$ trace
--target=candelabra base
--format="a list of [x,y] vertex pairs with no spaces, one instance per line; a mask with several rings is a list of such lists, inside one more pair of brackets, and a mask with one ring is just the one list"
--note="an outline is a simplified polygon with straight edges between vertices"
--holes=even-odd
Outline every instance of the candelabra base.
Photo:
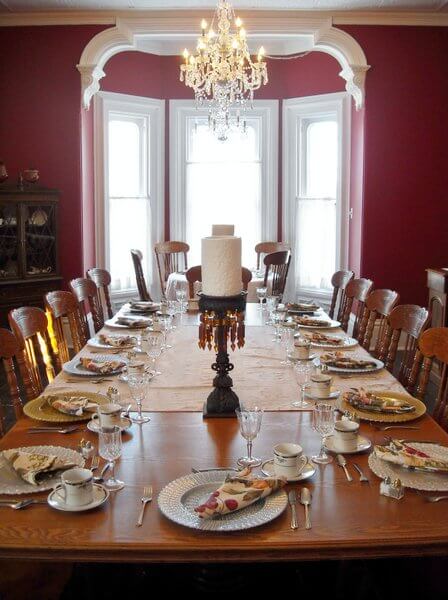
[[217,373],[213,380],[214,389],[209,395],[203,409],[203,418],[214,417],[233,418],[236,416],[235,411],[239,406],[239,399],[236,393],[232,390],[233,382],[232,378],[227,373],[233,369],[233,365],[229,360],[229,356],[227,352],[221,351],[217,353],[216,362],[211,366]]

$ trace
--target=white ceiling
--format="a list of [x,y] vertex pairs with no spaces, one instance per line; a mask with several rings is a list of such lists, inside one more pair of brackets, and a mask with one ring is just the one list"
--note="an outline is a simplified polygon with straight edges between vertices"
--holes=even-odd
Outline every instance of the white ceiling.
[[[52,11],[105,10],[114,10],[177,9],[214,8],[218,0],[0,0],[0,12]],[[230,0],[235,8],[256,9],[290,9],[313,10],[393,10],[446,11],[448,7],[448,0]]]

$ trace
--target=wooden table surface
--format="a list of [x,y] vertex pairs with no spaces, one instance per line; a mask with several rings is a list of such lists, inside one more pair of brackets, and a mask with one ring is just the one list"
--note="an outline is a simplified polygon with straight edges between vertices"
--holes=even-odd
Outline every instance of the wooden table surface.
[[[245,441],[240,437],[236,419],[203,419],[200,413],[150,413],[151,422],[140,427],[135,425],[123,437],[123,454],[116,467],[118,477],[125,481],[126,487],[113,495],[101,508],[85,513],[63,513],[44,505],[35,505],[19,511],[0,507],[0,558],[13,558],[70,561],[214,562],[340,559],[366,557],[441,555],[448,552],[448,526],[446,503],[431,504],[415,491],[406,490],[404,500],[398,501],[379,495],[379,479],[369,470],[366,453],[347,458],[349,462],[356,461],[370,478],[370,484],[360,484],[354,468],[350,468],[354,481],[349,483],[340,467],[334,463],[317,467],[315,476],[305,483],[313,491],[312,530],[305,530],[303,509],[299,504],[299,530],[290,530],[290,507],[278,518],[269,524],[243,532],[219,533],[192,530],[173,523],[163,516],[157,507],[157,495],[164,486],[174,479],[189,473],[193,467],[233,466],[238,457],[245,453]],[[254,443],[254,454],[265,459],[271,458],[273,445],[282,441],[301,443],[307,456],[319,451],[320,439],[310,426],[311,412],[265,412],[261,431]],[[98,439],[83,426],[77,432],[65,435],[55,433],[34,435],[27,434],[27,428],[37,424],[25,417],[0,441],[0,449],[37,444],[50,444],[76,447],[82,437],[96,444]],[[412,439],[431,440],[448,445],[448,436],[429,416],[415,421],[420,430],[406,432]],[[135,527],[144,484],[153,484],[154,500],[147,508],[142,528]],[[384,443],[384,435],[369,424],[362,424],[361,433],[376,443]]]

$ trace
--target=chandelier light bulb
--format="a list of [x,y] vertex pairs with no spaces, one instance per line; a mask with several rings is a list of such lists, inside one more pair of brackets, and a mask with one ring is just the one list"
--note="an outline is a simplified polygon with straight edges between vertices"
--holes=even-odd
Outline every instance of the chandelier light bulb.
[[208,33],[208,35],[209,39],[210,39],[214,38],[215,34],[214,30],[212,29],[210,29]]
[[205,31],[207,27],[207,21],[204,19],[202,19],[201,24],[201,28],[203,33],[205,33]]
[[235,24],[237,28],[240,28],[242,26],[243,22],[241,18],[239,17],[237,17],[235,21]]
[[242,26],[239,30],[239,34],[240,38],[244,40],[246,37],[246,31]]
[[258,61],[261,62],[265,54],[265,50],[263,46],[262,45],[259,49],[258,54]]

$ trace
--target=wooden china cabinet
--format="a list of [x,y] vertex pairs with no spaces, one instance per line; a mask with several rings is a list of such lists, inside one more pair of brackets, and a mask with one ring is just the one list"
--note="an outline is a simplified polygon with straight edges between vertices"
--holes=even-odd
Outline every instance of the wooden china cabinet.
[[62,279],[59,274],[58,251],[58,231],[57,214],[59,198],[59,192],[55,190],[29,186],[21,188],[8,186],[0,186],[0,324],[5,327],[9,310],[23,305],[43,307],[43,297],[46,292],[60,288]]

